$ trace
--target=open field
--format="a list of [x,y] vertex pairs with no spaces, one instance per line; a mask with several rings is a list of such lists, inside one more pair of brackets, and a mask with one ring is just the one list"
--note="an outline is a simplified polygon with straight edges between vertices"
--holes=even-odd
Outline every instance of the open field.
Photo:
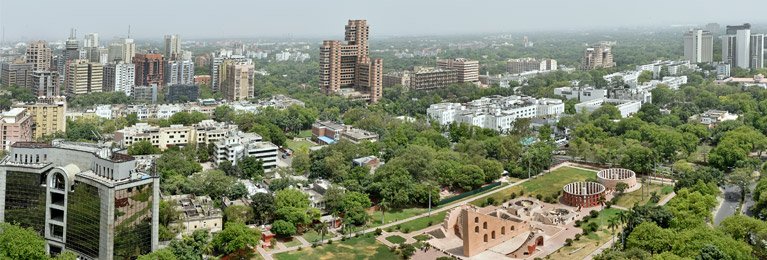
[[304,131],[300,131],[297,137],[301,138],[305,138],[312,137],[312,134],[311,130],[302,130]]
[[290,149],[291,149],[295,151],[299,151],[303,148],[308,150],[309,146],[310,147],[316,146],[310,142],[306,141],[302,141],[286,140],[286,146]]
[[[316,231],[312,230],[307,230],[302,236],[307,242],[312,243],[316,241],[319,241],[322,237]],[[323,236],[325,240],[336,236],[332,233],[327,233]]]
[[388,241],[394,244],[398,244],[402,243],[406,241],[406,239],[398,235],[394,235],[384,238]]
[[441,212],[437,213],[432,212],[431,216],[426,216],[413,220],[406,222],[401,224],[400,231],[406,233],[405,231],[412,232],[416,231],[421,230],[430,226],[442,223],[445,219],[446,211]]
[[[673,186],[669,185],[652,184],[644,188],[645,190],[644,201],[642,198],[642,189],[637,190],[626,194],[618,195],[619,199],[615,205],[620,207],[629,208],[633,207],[636,202],[640,205],[655,204],[650,202],[650,195],[652,192],[656,192],[661,196],[661,200],[673,191]],[[648,193],[647,187],[649,187],[649,191]]]
[[279,253],[272,256],[276,260],[299,260],[318,259],[325,260],[348,259],[363,259],[376,260],[399,259],[398,255],[390,251],[387,246],[379,242],[372,236],[363,236],[359,238],[354,238],[344,241],[334,241],[333,244],[326,244],[322,246],[314,248],[308,247],[304,248],[300,251],[295,250],[288,252]]
[[576,181],[583,181],[589,178],[596,178],[596,172],[589,171],[568,167],[562,167],[552,172],[518,185],[506,189],[484,198],[474,200],[470,202],[473,205],[480,206],[486,201],[488,197],[493,197],[496,201],[501,202],[510,198],[511,193],[515,193],[518,197],[523,190],[525,196],[535,197],[535,195],[540,194],[544,197],[556,195],[559,191],[561,191],[564,185]]

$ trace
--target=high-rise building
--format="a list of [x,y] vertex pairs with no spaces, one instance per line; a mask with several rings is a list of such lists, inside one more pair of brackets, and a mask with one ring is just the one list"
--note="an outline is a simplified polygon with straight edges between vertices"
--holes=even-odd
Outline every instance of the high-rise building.
[[15,85],[22,88],[26,88],[29,87],[31,74],[33,69],[33,64],[25,63],[23,59],[18,59],[11,62],[5,62],[0,65],[0,86],[9,87]]
[[464,82],[479,83],[479,77],[478,73],[479,69],[479,62],[475,60],[470,60],[463,58],[457,58],[453,59],[445,59],[437,61],[437,68],[448,68],[457,70],[457,82]]
[[9,149],[10,145],[16,142],[27,142],[32,141],[32,137],[33,121],[31,117],[27,112],[27,109],[23,108],[14,108],[9,111],[0,114],[0,129],[2,129],[2,133],[0,135],[0,144],[2,149],[7,151]]
[[751,25],[747,23],[746,24],[735,26],[726,26],[726,35],[724,35],[722,39],[723,49],[722,48],[723,54],[722,58],[723,62],[742,68],[748,69],[750,66],[750,47],[751,33],[750,31]]
[[98,33],[90,33],[92,34],[87,34],[84,39],[83,46],[85,48],[96,48],[100,46],[100,42]]
[[[511,59],[507,61],[507,72],[511,74],[518,74],[531,71],[546,71],[547,66],[545,61],[539,61],[534,58],[521,58],[517,59]],[[555,65],[557,63],[553,60]],[[553,66],[556,67],[556,65]]]
[[219,79],[218,72],[220,64],[224,61],[224,57],[216,57],[214,53],[212,53],[209,62],[209,66],[211,78],[210,88],[215,91],[218,91],[220,86],[219,85]]
[[164,50],[163,54],[166,59],[172,61],[176,60],[181,59],[181,37],[178,33],[173,35],[165,35],[164,40],[165,38],[164,45]]
[[764,51],[765,43],[764,45],[765,38],[765,34],[752,34],[750,37],[749,47],[750,63],[749,61],[750,68],[764,68]]
[[25,103],[20,103],[14,104],[13,108],[25,108],[34,121],[33,137],[36,139],[42,138],[46,136],[51,136],[57,133],[61,133],[66,132],[66,112],[67,108],[66,97],[62,96],[39,96],[37,102]]
[[131,96],[135,83],[135,64],[127,63],[121,61],[117,63],[111,63],[104,66],[103,92],[107,92],[120,91],[124,92],[127,96]]
[[150,104],[154,104],[157,102],[158,92],[158,86],[155,84],[151,86],[138,86],[134,87],[132,94],[132,97],[137,101],[148,101],[152,103]]
[[156,53],[150,53],[148,54],[136,54],[132,61],[136,65],[135,74],[135,86],[150,86],[156,83],[161,90],[163,85],[163,59],[162,54]]
[[694,29],[684,33],[684,59],[689,61],[692,63],[698,63],[703,62],[708,63],[713,62],[713,33],[709,31],[705,31],[700,29]]
[[47,42],[43,41],[33,41],[26,49],[26,63],[33,64],[33,71],[46,71],[51,69],[52,59],[53,59],[51,50],[48,46]]
[[[58,71],[60,75],[66,75],[67,64],[75,60],[80,59],[79,42],[76,37],[76,30],[72,29],[68,38],[65,43],[65,48],[62,53],[60,58],[57,61],[56,65]],[[64,78],[60,80],[65,80]]]
[[254,97],[254,86],[255,68],[252,63],[240,62],[232,62],[227,65],[225,79],[221,84],[221,88],[225,99],[232,101],[249,99]]
[[382,95],[382,59],[370,59],[369,54],[369,47],[367,42],[369,38],[369,26],[365,20],[349,20],[345,28],[345,45],[340,41],[325,40],[320,47],[319,70],[319,85],[325,95],[336,94],[356,99],[362,99],[375,103]]
[[458,77],[459,71],[451,68],[417,68],[412,72],[410,73],[409,88],[411,90],[427,90],[446,87],[451,84],[459,82]]
[[166,86],[178,84],[189,84],[193,83],[194,77],[194,64],[192,61],[180,60],[165,60],[164,75],[164,80]]
[[103,82],[103,65],[100,63],[93,63],[86,60],[75,60],[67,63],[66,85],[67,95],[70,97],[98,92],[102,92]]
[[139,255],[150,253],[158,249],[159,193],[159,177],[142,166],[133,156],[113,152],[111,148],[95,144],[71,143],[60,140],[55,140],[49,143],[17,142],[11,145],[9,153],[0,162],[0,221],[19,224],[23,227],[32,229],[45,238],[48,253],[56,255],[68,250],[78,254],[81,259],[134,259]]
[[184,102],[195,101],[198,99],[199,91],[199,85],[191,83],[187,84],[181,84],[167,85],[166,89],[168,89],[166,97],[168,103]]
[[135,51],[135,44],[132,38],[120,38],[114,40],[109,44],[108,49],[108,62],[113,62],[117,60],[121,60],[127,63],[131,62],[136,54]]
[[38,97],[45,96],[60,96],[60,74],[56,71],[36,71],[32,73],[30,78],[31,82],[29,87]]
[[607,68],[614,67],[616,64],[613,59],[610,46],[602,43],[598,43],[590,46],[585,49],[580,68],[582,70],[589,70],[599,68]]

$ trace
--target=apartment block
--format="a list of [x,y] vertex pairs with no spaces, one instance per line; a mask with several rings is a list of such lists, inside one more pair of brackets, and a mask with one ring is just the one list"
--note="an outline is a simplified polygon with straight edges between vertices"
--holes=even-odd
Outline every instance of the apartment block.
[[391,87],[397,85],[401,85],[407,88],[410,84],[410,71],[406,70],[405,71],[401,71],[391,72],[383,75],[382,78],[383,83],[383,87]]
[[254,157],[262,161],[265,172],[270,172],[277,167],[278,146],[270,142],[263,142],[261,136],[254,133],[244,133],[235,129],[231,129],[224,138],[222,138],[214,143],[216,149],[214,158],[217,166],[226,161],[230,162],[235,166],[243,157]]
[[28,88],[31,84],[31,76],[33,69],[33,64],[25,63],[22,59],[18,59],[11,62],[4,62],[0,64],[0,86],[7,87],[13,86],[15,85],[21,88]]
[[583,112],[590,113],[594,111],[603,105],[607,104],[615,106],[620,112],[622,117],[625,118],[629,117],[639,111],[641,107],[642,103],[640,101],[632,100],[627,100],[604,98],[595,99],[588,101],[575,104],[575,108],[577,113],[581,113]]
[[39,139],[46,136],[50,136],[55,134],[58,132],[66,132],[66,112],[67,108],[66,97],[62,96],[42,96],[38,98],[37,102],[25,103],[18,103],[13,105],[14,108],[22,108],[26,109],[27,113],[31,115],[33,122],[32,134],[34,139]]
[[31,73],[31,82],[29,87],[33,93],[35,93],[38,97],[53,96],[60,96],[60,85],[59,87],[60,77],[58,71],[36,71]]
[[48,45],[46,41],[33,41],[27,46],[25,55],[26,59],[26,63],[33,64],[32,71],[46,71],[52,69],[52,58],[53,60],[52,52]]
[[79,59],[70,62],[67,64],[65,84],[66,83],[67,96],[74,97],[91,93],[102,92],[103,82],[103,65],[99,63],[93,63],[83,59]]
[[0,119],[0,145],[2,145],[2,149],[7,151],[13,143],[20,142],[27,142],[32,141],[33,120],[25,108],[15,108],[2,113]]
[[30,228],[43,237],[46,243],[46,253],[56,255],[68,250],[76,253],[80,259],[134,259],[140,255],[158,250],[160,178],[150,172],[151,162],[140,162],[132,156],[113,152],[110,148],[94,144],[76,143],[55,140],[49,143],[17,142],[11,145],[10,151],[0,162],[0,221],[19,224],[25,228]]
[[108,62],[123,61],[127,63],[132,62],[136,54],[134,41],[130,38],[120,38],[112,41],[108,46],[107,52],[108,56]]
[[464,82],[479,83],[479,77],[478,73],[479,69],[479,62],[475,60],[470,60],[463,58],[457,58],[453,59],[449,59],[437,60],[437,68],[452,69],[457,70],[457,82]]
[[613,67],[616,65],[613,59],[610,44],[599,43],[590,46],[585,49],[584,53],[580,67],[581,70],[590,70],[598,68],[608,68]]
[[132,93],[132,97],[137,101],[148,101],[152,103],[150,104],[154,104],[157,103],[158,93],[158,86],[155,84],[151,86],[135,86]]
[[221,89],[225,99],[233,101],[250,99],[254,97],[254,86],[255,68],[252,63],[232,62],[227,65],[225,72],[219,70],[220,74],[225,74],[225,79],[221,85]]
[[135,86],[151,86],[155,83],[161,90],[164,85],[163,75],[164,77],[163,68],[163,59],[162,54],[154,53],[148,54],[136,54],[132,61],[136,65],[135,74]]
[[708,63],[713,62],[713,33],[709,31],[705,31],[700,29],[692,29],[684,34],[684,59],[690,62],[695,63],[705,62]]
[[548,71],[557,70],[557,61],[553,59],[549,59],[537,60],[534,58],[521,58],[517,59],[511,59],[507,61],[507,72],[511,74],[522,74],[522,73],[535,71],[542,72]]
[[163,54],[168,60],[172,61],[181,60],[181,37],[178,33],[173,35],[165,35],[164,40],[165,38],[164,45],[164,50]]
[[564,97],[568,100],[573,99],[583,102],[595,99],[607,97],[607,89],[596,89],[592,87],[561,87],[554,89],[554,94]]
[[114,140],[116,144],[124,149],[136,142],[141,141],[148,141],[155,147],[164,150],[171,146],[175,146],[191,144],[203,144],[214,143],[222,138],[224,138],[229,130],[238,128],[236,125],[229,125],[211,120],[205,120],[197,124],[191,126],[175,125],[168,127],[163,127],[151,126],[146,123],[138,123],[131,127],[127,127],[121,130],[115,131],[115,135]]
[[106,64],[104,67],[103,92],[109,92],[120,91],[125,93],[127,96],[131,96],[135,85],[135,64],[127,63],[121,61],[114,63]]
[[166,86],[178,84],[189,84],[193,83],[194,79],[194,64],[192,61],[176,60],[172,60],[170,61],[166,60],[165,63],[163,72],[164,72],[163,80],[164,80]]
[[415,68],[415,70],[410,73],[410,79],[409,90],[427,90],[446,87],[448,85],[460,82],[458,78],[459,71],[451,68]]
[[369,54],[369,47],[367,42],[369,38],[369,26],[365,20],[350,20],[345,28],[345,44],[340,41],[325,40],[320,47],[319,70],[319,85],[325,95],[335,94],[355,99],[362,99],[375,103],[382,95],[382,79],[383,61],[379,59],[370,59]]
[[561,100],[544,98],[538,99],[530,97],[516,96],[501,96],[496,95],[481,98],[470,102],[466,104],[452,103],[444,103],[432,104],[427,110],[427,115],[430,120],[436,120],[443,125],[449,125],[455,122],[459,124],[463,123],[489,129],[497,130],[501,132],[510,131],[513,126],[513,122],[518,118],[530,118],[552,116],[564,113],[564,104]]

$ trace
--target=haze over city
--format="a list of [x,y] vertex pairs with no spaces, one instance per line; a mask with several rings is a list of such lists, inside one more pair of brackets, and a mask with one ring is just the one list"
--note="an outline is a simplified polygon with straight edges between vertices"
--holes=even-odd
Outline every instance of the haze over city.
[[[712,21],[737,24],[746,21],[756,24],[766,21],[762,12],[723,12],[721,2],[709,0],[699,1],[686,0],[682,1],[652,0],[639,2],[602,0],[584,2],[567,0],[535,1],[465,1],[454,0],[332,1],[297,0],[283,1],[237,1],[214,2],[202,0],[176,1],[161,1],[139,0],[130,3],[94,0],[48,1],[22,1],[0,0],[0,25],[5,28],[5,40],[52,39],[66,38],[70,28],[77,28],[80,35],[97,31],[103,38],[126,37],[130,24],[133,38],[140,39],[158,38],[167,33],[181,33],[186,39],[209,38],[233,38],[282,37],[288,35],[295,37],[315,37],[332,35],[337,32],[334,26],[349,19],[366,19],[374,26],[375,37],[406,35],[438,35],[565,30],[609,29],[624,26],[660,26],[702,24]],[[749,0],[727,1],[727,6],[747,5],[749,10],[767,10],[767,1]],[[29,19],[30,12],[35,13],[35,19]]]

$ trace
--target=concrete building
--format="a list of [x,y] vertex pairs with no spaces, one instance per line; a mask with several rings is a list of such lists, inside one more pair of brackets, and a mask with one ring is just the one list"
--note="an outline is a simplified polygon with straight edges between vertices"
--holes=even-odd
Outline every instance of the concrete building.
[[149,86],[156,84],[162,90],[164,85],[163,75],[164,77],[163,68],[163,59],[162,54],[152,53],[147,54],[136,54],[132,61],[136,65],[135,73],[135,86]]
[[432,104],[427,110],[427,115],[430,120],[436,120],[443,125],[448,125],[454,122],[459,124],[463,123],[484,128],[496,130],[503,132],[511,130],[514,121],[518,118],[532,118],[537,117],[550,116],[564,113],[564,104],[561,100],[544,98],[540,99],[536,99],[531,97],[511,96],[504,97],[496,95],[481,98],[470,102],[466,104],[446,103]]
[[639,75],[643,71],[651,71],[653,74],[653,78],[660,78],[662,70],[665,68],[668,75],[674,76],[682,73],[685,69],[694,70],[699,70],[697,64],[692,63],[688,60],[680,60],[676,61],[666,60],[658,60],[651,63],[639,65],[636,66],[636,71],[640,71]]
[[232,63],[227,66],[226,75],[225,79],[221,85],[221,89],[225,99],[234,101],[250,99],[254,97],[254,85],[255,69],[253,63],[242,63],[238,62],[236,63]]
[[507,61],[507,73],[514,74],[519,74],[527,72],[537,71],[541,72],[548,71],[557,70],[557,61],[553,59],[544,59],[539,61],[534,58],[521,58],[517,59],[511,59]]
[[479,69],[479,62],[475,60],[470,60],[463,58],[457,58],[453,59],[447,59],[437,60],[437,68],[448,69],[452,69],[457,71],[457,82],[464,82],[479,83],[479,77],[478,73]]
[[7,151],[14,142],[27,142],[32,141],[32,135],[33,121],[25,108],[14,108],[3,113],[0,118],[0,128],[2,131],[0,134],[0,145],[2,145],[2,149]]
[[164,150],[171,146],[175,146],[191,144],[206,144],[213,143],[225,137],[228,131],[232,129],[236,129],[237,125],[228,125],[224,123],[219,123],[212,120],[203,120],[201,123],[190,126],[174,125],[167,127],[161,127],[151,126],[146,123],[138,123],[131,127],[127,127],[121,130],[115,131],[114,141],[120,148],[126,148],[136,142],[141,141],[148,141],[155,147]]
[[742,25],[726,27],[726,34],[722,38],[722,61],[731,65],[746,69],[754,69],[764,67],[764,34],[751,34],[751,25],[747,23]]
[[39,97],[52,96],[60,96],[60,79],[58,71],[35,71],[31,73],[31,81],[29,87],[33,93]]
[[415,68],[415,70],[410,73],[410,80],[408,88],[411,90],[428,90],[445,87],[451,84],[457,83],[459,82],[458,77],[459,72],[457,70],[449,68]]
[[173,35],[165,35],[164,39],[164,50],[163,55],[170,61],[175,61],[181,59],[181,37],[178,33]]
[[259,134],[251,133],[243,133],[235,128],[228,131],[225,136],[214,143],[216,149],[214,159],[217,166],[226,161],[230,162],[234,165],[237,165],[238,161],[245,157],[254,157],[262,161],[265,172],[270,172],[277,167],[278,146],[270,142],[264,142]]
[[52,59],[53,59],[51,50],[48,46],[47,42],[43,41],[32,41],[27,47],[25,52],[26,62],[33,65],[32,70],[35,71],[49,71],[52,67]]
[[59,139],[49,143],[18,142],[11,145],[10,151],[0,162],[0,221],[19,224],[23,227],[33,229],[46,240],[46,252],[56,256],[66,250],[79,254],[81,259],[129,259],[158,250],[159,202],[159,177],[146,171],[144,165],[140,165],[134,157],[114,152],[109,148],[91,144],[63,142]]
[[26,109],[27,113],[31,115],[33,122],[33,128],[32,133],[34,139],[39,139],[46,136],[51,136],[57,133],[61,133],[66,132],[66,112],[67,108],[66,97],[60,96],[44,96],[38,97],[37,102],[29,103],[18,103],[13,105],[14,108],[22,108]]
[[584,53],[580,67],[581,70],[590,70],[598,68],[608,68],[613,67],[617,64],[613,60],[613,58],[610,45],[598,43],[590,46],[585,49]]
[[134,41],[130,38],[120,38],[112,40],[108,47],[108,62],[112,62],[116,61],[121,60],[127,63],[131,63],[133,61],[136,54]]
[[713,62],[713,33],[709,31],[705,31],[700,29],[692,29],[684,34],[684,59],[693,63],[698,63],[703,62],[708,63]]
[[98,33],[89,33],[91,34],[86,34],[84,37],[83,47],[86,48],[96,48],[100,46],[100,42],[99,35]]
[[326,180],[318,179],[304,187],[300,190],[309,197],[310,203],[310,207],[316,208],[322,210],[320,211],[325,211],[326,207],[327,199],[325,195],[330,188],[336,188],[345,191],[345,188],[333,184]]
[[369,54],[369,47],[367,42],[369,38],[369,26],[365,20],[350,20],[346,26],[345,38],[346,44],[336,41],[327,40],[320,46],[319,71],[319,85],[325,95],[336,94],[355,99],[362,99],[375,103],[382,95],[382,69],[383,59],[370,59]]
[[156,104],[158,96],[158,87],[155,83],[151,86],[135,86],[131,94],[135,101],[148,101],[152,104]]
[[211,86],[211,76],[209,75],[195,75],[193,79],[193,82],[196,84],[201,85],[205,85],[209,87]]
[[749,78],[741,78],[727,77],[729,78],[715,80],[714,83],[718,85],[730,83],[739,83],[744,85],[745,86],[757,86],[763,88],[767,88],[767,81],[764,80],[764,75],[762,74],[757,74],[753,76],[755,77]]
[[167,59],[164,63],[164,76],[165,86],[173,85],[178,84],[192,84],[194,80],[194,63],[191,61],[177,60],[173,60],[169,61]]
[[707,126],[709,128],[714,128],[720,123],[726,121],[732,120],[736,120],[740,117],[736,114],[732,114],[727,111],[717,110],[709,110],[703,113],[691,116],[687,121],[694,122],[698,122],[703,125]]
[[62,58],[58,60],[57,66],[59,73],[65,75],[67,68],[68,64],[77,60],[81,59],[80,55],[79,46],[79,42],[76,37],[76,31],[72,28],[69,38],[65,42],[65,48],[62,53]]
[[752,34],[750,37],[749,55],[750,61],[749,60],[750,68],[755,69],[760,68],[764,68],[764,62],[765,34]]
[[66,85],[67,96],[74,98],[79,95],[83,95],[98,92],[102,92],[103,82],[103,65],[99,63],[93,63],[83,59],[79,59],[70,62],[67,64],[66,77],[65,81]]
[[319,143],[324,145],[334,143],[342,139],[346,139],[356,144],[365,141],[376,142],[378,137],[377,134],[367,131],[342,124],[328,121],[317,121],[312,126],[312,135],[319,140]]
[[198,100],[199,90],[199,85],[195,84],[176,84],[167,86],[167,93],[166,98],[168,103],[186,102]]
[[33,70],[33,64],[25,63],[24,60],[17,59],[11,62],[4,62],[0,64],[0,86],[7,87],[13,86],[15,85],[21,88],[29,88],[31,84],[31,77]]
[[287,109],[289,107],[295,105],[303,107],[305,106],[305,102],[290,97],[282,94],[276,94],[269,98],[265,98],[255,101],[255,104],[261,107],[272,107],[281,110]]
[[208,196],[196,196],[192,194],[182,194],[178,195],[162,196],[162,200],[167,201],[175,201],[176,210],[181,213],[178,219],[172,221],[181,227],[180,235],[192,235],[195,230],[206,230],[212,233],[220,232],[223,228],[223,212],[215,206],[212,199]]
[[135,85],[135,64],[119,61],[119,62],[107,64],[104,67],[103,91],[106,92],[123,91],[127,96],[131,96]]
[[727,78],[725,77],[730,77],[731,72],[731,64],[724,63],[720,63],[716,65],[716,70],[717,76],[721,76]]
[[603,105],[607,104],[615,106],[620,112],[622,117],[625,118],[629,117],[639,111],[642,103],[640,101],[630,100],[626,100],[603,98],[601,98],[575,104],[576,113],[580,113],[583,112],[590,113],[594,111]]
[[607,97],[607,89],[596,89],[592,87],[562,87],[554,89],[554,94],[564,97],[568,100],[575,99],[581,102],[589,101],[595,99]]
[[401,85],[408,88],[410,84],[410,73],[409,69],[404,71],[398,71],[387,73],[382,76],[383,86],[386,87],[391,87],[397,85]]

